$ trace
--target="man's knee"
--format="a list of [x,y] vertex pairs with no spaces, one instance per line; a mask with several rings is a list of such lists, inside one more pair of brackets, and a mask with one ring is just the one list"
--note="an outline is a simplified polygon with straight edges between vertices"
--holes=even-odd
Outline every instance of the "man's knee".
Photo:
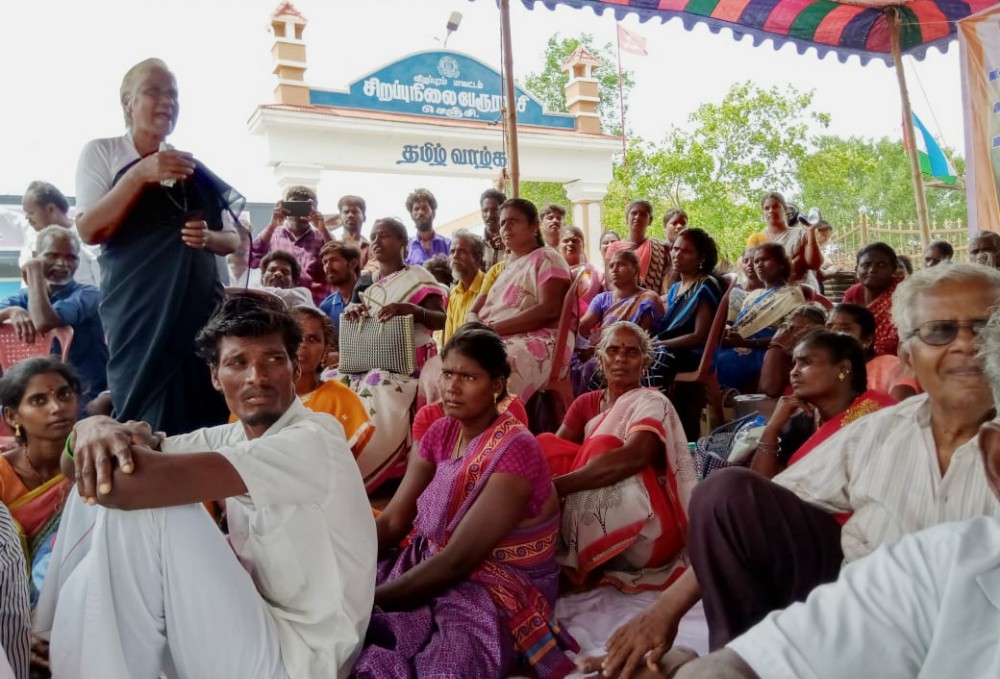
[[692,522],[722,515],[751,515],[759,511],[759,492],[763,486],[770,486],[771,482],[758,474],[744,468],[733,467],[717,471],[695,488],[690,503],[690,514]]

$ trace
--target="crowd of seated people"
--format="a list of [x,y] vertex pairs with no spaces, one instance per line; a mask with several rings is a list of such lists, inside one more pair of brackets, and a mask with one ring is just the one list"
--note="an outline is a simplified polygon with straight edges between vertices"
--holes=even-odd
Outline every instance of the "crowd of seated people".
[[[857,282],[828,313],[814,285],[826,230],[803,222],[776,192],[762,200],[764,222],[731,274],[711,232],[674,207],[652,231],[653,204],[640,198],[628,204],[626,240],[605,232],[593,251],[561,205],[543,208],[490,188],[478,197],[484,232],[436,233],[437,198],[422,188],[404,200],[417,236],[396,218],[375,218],[367,235],[365,199],[347,194],[338,202],[343,230],[334,235],[311,187],[288,188],[259,234],[239,218],[240,197],[192,155],[165,144],[177,119],[177,83],[164,63],[147,59],[126,73],[120,94],[128,134],[87,144],[78,166],[77,232],[46,184],[33,182],[24,202],[37,236],[23,265],[25,288],[0,304],[0,318],[22,342],[64,325],[74,330],[65,365],[60,351],[2,367],[0,406],[9,436],[0,458],[0,677],[56,676],[450,677],[565,676],[578,670],[616,676],[754,677],[865,674],[884,638],[906,650],[880,662],[942,677],[959,662],[969,676],[995,675],[997,613],[976,584],[993,576],[1000,511],[1000,435],[993,395],[1000,390],[1000,240],[986,232],[969,241],[971,263],[951,262],[955,250],[941,241],[928,246],[921,269],[903,274],[897,252],[880,242],[857,252]],[[742,444],[749,454],[707,474],[696,465],[702,403],[679,388],[698,366],[712,366],[721,385],[775,400]],[[646,609],[619,624],[600,656],[587,658],[556,611],[556,599],[603,585],[626,597],[645,589],[660,592]],[[673,645],[681,617],[701,600],[712,654],[702,659]],[[84,251],[79,239],[102,246],[99,286],[75,280]],[[538,403],[572,381],[572,392],[557,420],[540,427]],[[105,397],[109,414],[85,417]],[[935,525],[961,520],[950,533]]]

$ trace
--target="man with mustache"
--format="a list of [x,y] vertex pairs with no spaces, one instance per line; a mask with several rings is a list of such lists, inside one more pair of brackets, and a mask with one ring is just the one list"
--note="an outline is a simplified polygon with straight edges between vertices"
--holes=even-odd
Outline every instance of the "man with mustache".
[[[902,676],[941,677],[956,675],[983,677],[1000,675],[997,628],[1000,623],[1000,605],[996,598],[1000,575],[997,555],[1000,550],[1000,520],[990,515],[934,527],[904,538],[845,568],[837,582],[815,590],[806,601],[771,615],[719,651],[682,669],[676,676],[691,679],[757,679],[761,676],[845,678],[867,676],[897,677]],[[1000,426],[995,417],[979,427],[978,444],[981,468],[995,496],[1000,499]],[[1000,311],[995,311],[988,326],[980,332],[981,357],[996,400],[1000,398]]]
[[433,224],[436,215],[437,201],[433,194],[427,189],[419,188],[410,193],[404,203],[414,222],[418,234],[409,241],[407,251],[404,258],[407,265],[422,265],[427,260],[436,255],[449,255],[450,241],[447,237],[438,234],[434,231]]
[[998,269],[1000,269],[1000,234],[992,231],[981,231],[969,240],[969,249],[970,261],[978,263]]
[[298,262],[294,255],[284,250],[271,250],[261,261],[261,288],[276,295],[285,301],[289,308],[300,305],[315,307],[310,290],[297,284],[301,270]]
[[[983,373],[976,337],[1000,301],[1000,271],[974,264],[959,263],[920,270],[901,283],[894,294],[892,314],[900,336],[899,356],[905,368],[918,380],[925,393],[860,418],[842,428],[770,481],[746,469],[725,469],[714,473],[695,490],[690,503],[688,545],[692,566],[650,606],[611,636],[606,659],[586,662],[588,667],[601,666],[607,676],[635,676],[634,669],[648,662],[651,667],[672,645],[680,618],[701,598],[708,624],[710,650],[722,649],[774,611],[806,598],[815,587],[836,580],[844,563],[854,562],[906,536],[938,524],[984,516],[1000,518],[1000,504],[983,473],[981,426],[996,418],[993,393]],[[969,676],[992,676],[970,671]]]
[[[80,403],[81,408],[107,388],[107,374],[108,350],[98,310],[100,292],[97,287],[76,282],[74,276],[80,261],[81,244],[77,235],[72,231],[61,226],[53,225],[44,228],[38,233],[35,246],[36,255],[23,266],[22,274],[28,286],[0,303],[0,322],[10,321],[22,342],[33,343],[37,334],[47,332],[56,327],[69,325],[74,333],[69,353],[68,360],[79,372],[86,388]],[[55,351],[61,354],[61,348],[54,346]]]
[[[363,640],[373,605],[377,545],[373,519],[360,475],[341,426],[330,414],[309,411],[296,396],[297,349],[303,336],[299,324],[280,301],[250,291],[224,298],[196,340],[197,353],[209,363],[212,382],[239,421],[171,437],[152,433],[145,423],[119,423],[101,416],[79,422],[67,442],[62,468],[80,493],[69,496],[35,620],[37,633],[50,636],[53,676],[114,679],[161,676],[274,678],[347,676]],[[228,541],[199,503],[227,497]]]
[[506,253],[506,249],[503,245],[500,233],[500,223],[499,219],[500,207],[506,200],[506,195],[497,189],[491,188],[486,190],[481,194],[480,201],[481,215],[484,225],[483,239],[484,243],[483,257],[480,267],[484,272],[503,259]]
[[540,210],[539,214],[541,222],[541,231],[545,246],[558,250],[562,229],[565,221],[566,213],[566,209],[560,205],[554,204],[549,204]]

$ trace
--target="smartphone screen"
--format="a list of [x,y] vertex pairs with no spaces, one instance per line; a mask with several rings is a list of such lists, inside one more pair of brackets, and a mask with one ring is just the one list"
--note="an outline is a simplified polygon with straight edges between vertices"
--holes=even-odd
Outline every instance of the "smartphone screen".
[[309,201],[283,201],[283,207],[286,213],[292,216],[301,217],[308,217],[312,211],[312,203]]

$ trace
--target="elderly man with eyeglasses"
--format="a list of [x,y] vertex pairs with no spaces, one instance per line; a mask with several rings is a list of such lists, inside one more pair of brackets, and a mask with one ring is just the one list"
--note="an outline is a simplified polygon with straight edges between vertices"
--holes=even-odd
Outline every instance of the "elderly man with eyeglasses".
[[[608,643],[608,654],[601,663],[588,662],[588,669],[602,668],[606,676],[633,675],[632,670],[659,671],[658,660],[671,647],[680,617],[701,597],[709,627],[710,649],[721,649],[774,611],[806,598],[816,586],[837,579],[843,565],[865,557],[877,548],[937,524],[983,516],[1000,517],[1000,504],[984,472],[980,427],[996,418],[994,397],[980,361],[977,335],[1000,302],[1000,272],[974,263],[923,269],[901,283],[893,297],[893,318],[900,334],[900,358],[926,392],[850,423],[770,482],[743,468],[718,471],[696,489],[690,504],[689,552],[693,566],[646,610],[619,630]],[[735,651],[745,658],[787,658],[802,650],[788,645],[760,650],[754,636],[734,643]],[[813,674],[765,672],[760,676],[828,676],[821,671]],[[866,615],[879,617],[881,604],[874,599]],[[694,676],[742,677],[756,674],[717,673]],[[836,633],[849,635],[854,626],[846,620]]]

